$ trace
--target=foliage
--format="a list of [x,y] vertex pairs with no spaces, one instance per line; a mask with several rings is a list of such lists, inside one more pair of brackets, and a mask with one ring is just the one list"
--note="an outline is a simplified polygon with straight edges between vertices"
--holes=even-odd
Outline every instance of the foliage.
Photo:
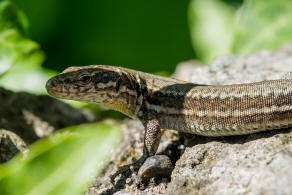
[[192,40],[194,48],[197,53],[199,58],[205,60],[209,60],[215,57],[220,55],[229,53],[232,42],[233,26],[232,21],[234,14],[234,10],[230,7],[219,1],[211,0],[195,0],[190,3],[189,11],[190,27]]
[[237,14],[236,28],[234,34],[234,39],[233,46],[231,52],[238,53],[246,55],[250,53],[264,49],[273,49],[278,47],[284,44],[292,41],[292,0],[269,0],[269,2],[264,1],[252,0],[247,0]]
[[274,49],[288,42],[292,42],[292,26],[290,25],[292,22],[292,2],[289,0],[271,0],[267,1],[253,0],[246,0],[239,9],[235,10],[231,5],[219,0],[192,0],[189,9],[189,21],[193,46],[198,53],[198,58],[207,63],[217,56],[234,53],[246,55],[263,49]]
[[21,194],[34,195],[45,195],[50,194],[59,195],[69,194],[71,195],[84,193],[88,186],[95,176],[101,172],[103,167],[107,162],[111,151],[114,147],[121,139],[121,132],[116,125],[103,123],[95,123],[91,124],[68,127],[49,137],[39,141],[29,147],[29,152],[27,156],[19,155],[7,164],[0,166],[0,189],[1,195],[17,195]]
[[20,90],[24,91],[35,92],[44,92],[44,87],[46,80],[54,73],[51,71],[47,71],[40,67],[44,59],[44,55],[39,46],[36,42],[32,41],[25,36],[28,26],[28,22],[24,14],[16,8],[14,4],[7,0],[0,2],[0,85],[7,88],[18,91]]

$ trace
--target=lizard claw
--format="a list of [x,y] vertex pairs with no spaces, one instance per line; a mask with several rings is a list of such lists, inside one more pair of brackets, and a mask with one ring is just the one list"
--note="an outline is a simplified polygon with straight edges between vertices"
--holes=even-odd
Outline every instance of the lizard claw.
[[131,164],[129,165],[127,165],[118,167],[118,169],[115,173],[110,176],[111,182],[114,186],[115,180],[115,179],[117,176],[126,172],[133,169],[131,165],[133,165]]
[[118,167],[118,169],[115,173],[110,176],[111,182],[114,186],[115,180],[115,178],[119,175],[124,173],[128,171],[137,171],[142,165],[146,159],[146,158],[148,158],[143,155],[142,157],[133,163],[131,164]]

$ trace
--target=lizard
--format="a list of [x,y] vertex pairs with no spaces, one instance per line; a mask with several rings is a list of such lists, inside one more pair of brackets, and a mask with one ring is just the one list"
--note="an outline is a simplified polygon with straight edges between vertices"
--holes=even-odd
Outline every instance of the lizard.
[[110,178],[114,182],[115,177],[134,167],[139,169],[147,158],[154,156],[159,145],[162,129],[170,129],[191,134],[195,134],[205,136],[226,136],[250,134],[263,131],[292,127],[292,74],[288,73],[285,78],[251,83],[226,85],[209,85],[197,84],[168,77],[159,76],[135,70],[120,67],[103,65],[90,65],[92,66],[74,67],[70,67],[66,69],[60,74],[48,80],[46,84],[46,89],[50,95],[58,98],[74,100],[89,103],[96,103],[118,111],[134,119],[140,120],[145,128],[143,155],[134,163],[119,167],[118,171]]

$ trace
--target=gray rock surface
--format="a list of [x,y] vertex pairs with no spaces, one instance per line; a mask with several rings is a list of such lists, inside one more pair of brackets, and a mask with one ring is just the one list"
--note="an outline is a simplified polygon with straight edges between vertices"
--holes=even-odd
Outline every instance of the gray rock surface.
[[[175,131],[168,131],[164,134],[159,148],[159,152],[169,155],[175,165],[170,180],[165,179],[157,181],[152,180],[145,190],[140,190],[131,182],[135,176],[128,174],[129,178],[123,176],[117,180],[117,184],[114,186],[110,183],[109,175],[115,172],[118,166],[132,161],[132,157],[137,158],[142,154],[143,140],[143,127],[138,121],[124,121],[123,129],[125,136],[124,141],[120,148],[112,156],[111,163],[101,176],[99,177],[89,190],[87,194],[209,194],[292,194],[292,131],[288,129],[264,132],[250,135],[214,138],[198,136],[194,136],[180,137]],[[213,63],[208,66],[199,66],[197,62],[193,61],[185,62],[178,65],[174,77],[198,83],[209,84],[224,84],[243,83],[259,81],[269,79],[277,79],[283,77],[287,72],[292,71],[292,45],[288,45],[276,51],[262,51],[246,57],[242,57],[233,55],[217,58]]]
[[176,163],[175,168],[172,173],[172,181],[168,184],[167,189],[168,194],[175,194],[179,193],[190,194],[291,194],[292,190],[292,169],[292,132],[283,130],[278,133],[274,132],[264,133],[241,137],[214,139],[208,141],[204,138],[200,140],[204,144],[191,145],[187,147],[184,153]]
[[0,163],[3,163],[11,159],[19,152],[25,152],[27,146],[26,144],[19,136],[12,132],[8,130],[1,129],[0,132]]
[[233,55],[225,56],[220,57],[214,60],[210,65],[206,66],[200,66],[198,62],[194,61],[184,62],[178,65],[174,77],[184,80],[187,80],[195,83],[212,84],[220,85],[227,84],[245,83],[254,82],[265,80],[270,80],[282,78],[286,75],[285,74],[292,71],[292,45],[289,44],[278,50],[274,51],[262,51],[246,57]]

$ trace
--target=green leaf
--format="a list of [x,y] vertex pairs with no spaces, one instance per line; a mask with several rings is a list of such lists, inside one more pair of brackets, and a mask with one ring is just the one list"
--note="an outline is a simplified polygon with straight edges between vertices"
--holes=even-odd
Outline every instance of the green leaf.
[[44,55],[39,46],[36,42],[32,41],[25,36],[25,32],[28,26],[28,22],[25,16],[22,12],[18,10],[12,2],[8,1],[1,1],[0,4],[0,77],[0,86],[8,88],[17,91],[25,91],[41,93],[45,93],[45,88],[44,88],[46,80],[52,75],[52,72],[46,71],[40,67],[44,59]]
[[292,0],[271,0],[267,1],[259,0],[245,0],[243,6],[239,11],[235,29],[236,29],[235,37],[233,45],[233,52],[243,54],[249,54],[259,50],[266,49],[272,49],[277,48],[285,43],[292,42]]
[[233,28],[234,9],[226,4],[220,1],[216,0],[194,0],[190,1],[188,17],[189,15],[189,24],[191,35],[193,48],[197,54],[198,58],[202,61],[206,63],[210,62],[212,59],[218,56],[230,53],[234,33]]
[[13,4],[9,1],[0,2],[0,60],[0,75],[4,73],[23,55],[29,53],[34,50],[40,48],[37,44],[23,37],[23,34],[25,30],[26,22],[27,24],[24,14],[21,14]]
[[121,132],[117,126],[113,124],[99,123],[90,124],[70,127],[62,130],[54,135],[44,139],[32,145],[29,149],[30,151],[26,157],[19,155],[8,163],[0,167],[0,189],[1,195],[17,195],[21,194],[32,195],[46,195],[50,194],[55,195],[72,195],[84,193],[96,175],[100,173],[106,164],[114,146],[121,141]]
[[14,29],[19,31],[22,33],[24,33],[27,29],[28,25],[27,20],[24,14],[16,8],[16,6],[9,1],[7,0],[5,1],[0,1],[0,16],[1,14],[0,21],[0,32],[1,32],[8,29]]

